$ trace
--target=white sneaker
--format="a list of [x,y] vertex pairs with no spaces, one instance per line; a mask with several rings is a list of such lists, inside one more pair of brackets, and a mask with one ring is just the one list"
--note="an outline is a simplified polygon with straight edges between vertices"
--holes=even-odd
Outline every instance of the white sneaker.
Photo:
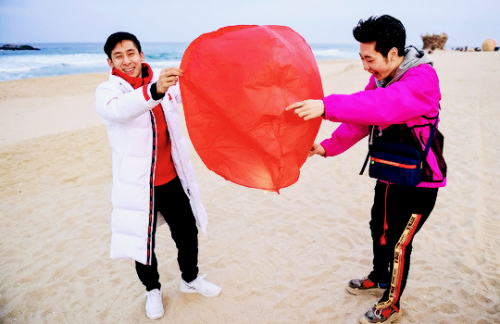
[[164,309],[162,301],[162,291],[159,289],[155,289],[148,292],[146,292],[146,301],[145,308],[147,317],[151,319],[156,319],[161,318],[164,314]]
[[218,296],[222,289],[218,286],[205,280],[204,278],[206,274],[201,276],[199,274],[196,279],[188,283],[182,279],[180,283],[180,291],[187,293],[199,293],[204,296],[209,297],[213,297]]

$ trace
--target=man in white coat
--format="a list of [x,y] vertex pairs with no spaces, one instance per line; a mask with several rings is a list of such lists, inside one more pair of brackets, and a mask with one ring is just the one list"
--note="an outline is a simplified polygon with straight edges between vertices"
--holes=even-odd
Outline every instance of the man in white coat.
[[186,142],[181,133],[177,111],[177,104],[181,99],[177,82],[183,71],[177,68],[169,68],[154,72],[145,62],[140,43],[134,35],[124,32],[118,32],[109,36],[104,47],[111,69],[109,80],[100,84],[96,90],[96,108],[105,123],[112,152],[113,185],[111,197],[113,208],[111,219],[111,258],[134,258],[138,277],[146,288],[146,315],[152,319],[161,318],[164,312],[157,260],[154,252],[157,221],[158,211],[169,226],[178,250],[178,261],[181,272],[180,290],[184,292],[196,292],[209,297],[217,296],[222,289],[198,275],[197,258],[198,253],[197,224],[206,233],[207,216],[201,201],[199,189],[195,179]]

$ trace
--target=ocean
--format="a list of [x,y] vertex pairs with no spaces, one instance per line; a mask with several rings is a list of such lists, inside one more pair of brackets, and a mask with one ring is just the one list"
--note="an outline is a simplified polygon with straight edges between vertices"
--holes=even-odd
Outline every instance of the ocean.
[[[41,50],[39,51],[10,51],[0,50],[0,81],[74,74],[110,71],[103,50],[103,43],[30,43],[28,44]],[[141,44],[145,57],[145,61],[155,68],[160,68],[172,66],[179,66],[184,52],[190,43],[174,42],[152,43],[145,42]],[[357,44],[309,44],[317,60],[340,59],[358,59],[359,48]]]

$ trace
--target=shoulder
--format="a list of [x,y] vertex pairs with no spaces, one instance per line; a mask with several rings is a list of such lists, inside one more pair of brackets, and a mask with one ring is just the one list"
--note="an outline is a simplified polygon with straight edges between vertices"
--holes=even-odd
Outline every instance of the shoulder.
[[416,66],[409,69],[405,75],[407,74],[412,75],[420,75],[424,76],[426,75],[433,76],[437,76],[437,74],[434,68],[429,64],[423,64]]
[[434,68],[429,64],[422,64],[415,67],[410,68],[400,80],[419,82],[417,83],[427,82],[437,86],[439,86],[439,80],[436,72]]
[[113,88],[117,88],[116,87],[113,83],[108,80],[109,81],[106,81],[102,82],[98,85],[96,90],[101,90]]
[[[98,85],[96,91],[103,90],[112,90],[119,91],[120,89],[120,84],[119,80],[111,79],[110,77],[110,80],[102,82]],[[111,77],[117,78],[116,75]],[[118,79],[122,79],[120,78],[118,78]]]

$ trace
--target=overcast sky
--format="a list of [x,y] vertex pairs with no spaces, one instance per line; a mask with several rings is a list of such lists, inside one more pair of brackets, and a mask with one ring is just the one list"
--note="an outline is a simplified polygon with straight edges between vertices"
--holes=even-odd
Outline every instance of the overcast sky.
[[0,0],[0,43],[80,42],[104,42],[108,35],[117,31],[127,31],[135,34],[141,42],[192,41],[201,34],[212,31],[224,26],[246,24],[269,25],[286,25],[298,32],[310,43],[331,43],[344,44],[355,43],[351,31],[360,19],[374,15],[389,14],[401,20],[407,29],[407,44],[421,45],[421,34],[446,32],[449,37],[448,46],[480,46],[485,39],[493,37],[500,44],[500,0],[421,0],[417,1],[399,0],[211,0],[119,0]]

